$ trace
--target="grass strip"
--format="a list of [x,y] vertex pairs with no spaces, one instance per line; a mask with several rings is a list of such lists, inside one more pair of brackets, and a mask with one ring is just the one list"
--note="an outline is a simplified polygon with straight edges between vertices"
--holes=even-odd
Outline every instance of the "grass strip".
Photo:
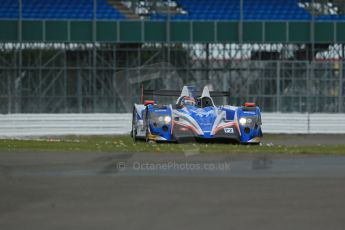
[[0,140],[0,152],[19,151],[35,151],[58,152],[112,152],[133,153],[140,152],[163,153],[205,153],[209,154],[216,153],[231,153],[260,154],[300,154],[345,155],[345,145],[326,145],[304,146],[267,145],[256,146],[254,145],[236,145],[228,144],[206,143],[187,143],[183,144],[167,143],[159,143],[133,142],[129,136],[67,136],[63,137],[56,137],[40,139],[23,140],[9,139]]

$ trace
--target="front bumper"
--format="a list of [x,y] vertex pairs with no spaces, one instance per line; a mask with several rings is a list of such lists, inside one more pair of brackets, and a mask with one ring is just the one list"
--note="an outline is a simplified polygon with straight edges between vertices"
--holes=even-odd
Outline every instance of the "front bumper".
[[173,139],[178,142],[183,141],[187,141],[208,142],[226,142],[239,143],[240,141],[240,136],[238,131],[236,127],[229,127],[232,128],[232,133],[225,133],[224,129],[219,130],[218,132],[213,135],[209,135],[211,134],[204,132],[206,133],[202,135],[196,134],[193,130],[177,124],[174,127],[172,134]]
[[150,141],[151,140],[159,142],[178,142],[176,143],[183,142],[213,142],[230,143],[253,144],[259,144],[261,141],[261,137],[253,137],[247,141],[243,141],[239,132],[236,126],[226,128],[233,128],[233,133],[225,132],[226,129],[220,129],[216,134],[212,135],[205,133],[204,135],[200,135],[196,133],[191,129],[181,126],[175,124],[173,129],[171,135],[164,135],[169,137],[164,137],[158,134],[154,134],[150,133],[148,137]]

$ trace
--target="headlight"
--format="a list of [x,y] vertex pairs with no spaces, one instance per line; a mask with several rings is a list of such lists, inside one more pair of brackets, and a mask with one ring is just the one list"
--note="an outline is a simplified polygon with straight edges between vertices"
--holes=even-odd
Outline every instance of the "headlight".
[[240,118],[239,122],[241,125],[245,125],[247,121],[247,119],[242,117],[243,118]]
[[243,126],[251,126],[255,125],[256,121],[256,118],[252,117],[243,117],[239,119],[239,123]]
[[171,117],[169,116],[165,116],[164,118],[164,122],[167,124],[171,122]]
[[159,122],[162,122],[163,120],[163,116],[159,116],[158,119]]

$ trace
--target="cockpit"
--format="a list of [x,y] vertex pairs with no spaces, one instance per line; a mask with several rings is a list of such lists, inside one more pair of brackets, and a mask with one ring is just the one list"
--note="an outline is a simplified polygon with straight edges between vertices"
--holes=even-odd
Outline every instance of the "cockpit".
[[195,106],[199,108],[203,108],[211,106],[215,106],[213,101],[210,95],[208,88],[206,86],[203,90],[201,97],[196,98],[192,97],[187,87],[184,87],[180,96],[177,100],[176,103],[176,108],[182,108],[186,106]]
[[204,107],[214,106],[213,103],[212,99],[209,97],[201,97],[197,99],[196,102],[196,106],[200,108],[206,108]]

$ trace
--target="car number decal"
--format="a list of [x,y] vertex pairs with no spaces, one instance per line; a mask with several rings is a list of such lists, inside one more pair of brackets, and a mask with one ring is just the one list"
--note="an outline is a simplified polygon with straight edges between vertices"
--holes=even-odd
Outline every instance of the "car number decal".
[[233,134],[234,133],[234,129],[232,128],[224,128],[224,132],[228,134]]

